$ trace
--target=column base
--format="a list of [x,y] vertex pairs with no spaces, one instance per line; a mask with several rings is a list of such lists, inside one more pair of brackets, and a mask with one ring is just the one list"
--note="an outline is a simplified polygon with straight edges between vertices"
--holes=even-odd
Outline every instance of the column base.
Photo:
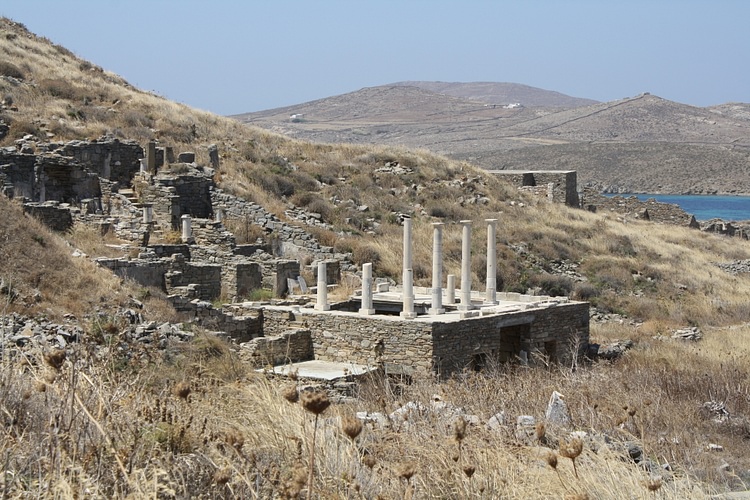
[[318,305],[316,304],[314,309],[320,311],[329,311],[330,309],[330,305],[326,304],[327,305]]
[[376,313],[375,309],[359,309],[358,312],[359,314],[364,315],[372,315]]
[[402,311],[400,314],[401,317],[405,319],[414,319],[417,317],[417,313],[416,312],[412,312]]
[[430,308],[429,310],[428,308],[428,314],[431,315],[440,315],[445,313],[445,309],[441,308],[437,309]]

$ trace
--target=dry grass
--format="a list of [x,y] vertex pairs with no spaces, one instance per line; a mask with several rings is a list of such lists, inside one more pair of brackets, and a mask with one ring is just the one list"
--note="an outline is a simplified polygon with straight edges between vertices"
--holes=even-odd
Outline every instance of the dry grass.
[[[303,394],[300,402],[287,396],[288,387],[247,371],[221,341],[207,336],[193,346],[173,345],[165,352],[150,351],[148,363],[91,363],[83,349],[75,349],[56,367],[33,354],[23,370],[17,370],[17,358],[6,357],[0,369],[3,413],[12,418],[6,426],[7,437],[0,448],[6,458],[4,490],[11,496],[46,494],[47,484],[61,496],[93,495],[119,498],[162,494],[268,498],[306,492],[309,454],[314,453],[315,494],[321,498],[402,497],[410,490],[421,498],[544,498],[583,495],[593,498],[649,497],[649,486],[661,481],[658,495],[663,498],[705,498],[709,492],[740,486],[750,453],[748,441],[740,437],[749,430],[735,423],[716,424],[701,410],[704,400],[723,400],[736,421],[749,413],[747,397],[750,381],[735,371],[748,362],[748,344],[737,337],[750,335],[748,329],[718,330],[707,336],[705,348],[676,342],[656,348],[647,346],[627,354],[622,362],[573,371],[565,367],[525,369],[503,368],[484,374],[468,373],[443,385],[426,381],[398,388],[378,378],[362,386],[359,402],[321,407],[316,396]],[[512,425],[517,415],[533,415],[542,421],[548,397],[554,389],[565,394],[575,429],[588,431],[580,455],[573,462],[560,454],[552,469],[549,455],[568,437],[564,430],[550,425],[540,434],[541,443],[516,439]],[[509,425],[496,432],[481,424],[457,427],[450,416],[427,410],[412,412],[406,420],[392,420],[383,427],[367,425],[361,430],[351,416],[354,411],[393,411],[409,399],[430,409],[434,393],[483,422],[502,410]],[[650,473],[628,460],[627,443],[641,445],[645,457],[657,464],[670,463],[671,471],[659,469]],[[687,360],[719,376],[686,384],[687,370],[677,368],[677,360]],[[730,360],[704,354],[705,350],[728,342],[734,352]],[[725,446],[721,454],[706,450],[709,442]],[[729,462],[732,472],[717,471],[723,461]],[[319,412],[316,447],[312,447]],[[44,484],[30,479],[42,475]]]

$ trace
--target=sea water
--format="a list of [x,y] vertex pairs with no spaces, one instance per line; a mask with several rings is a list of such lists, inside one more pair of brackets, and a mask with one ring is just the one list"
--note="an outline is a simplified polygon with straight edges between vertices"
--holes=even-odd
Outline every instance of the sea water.
[[[621,194],[616,196],[630,197],[635,196],[641,200],[652,198],[659,202],[677,204],[686,212],[695,216],[696,220],[706,220],[718,218],[728,221],[743,221],[750,220],[750,197],[746,196],[693,195],[665,195],[643,194]],[[611,197],[616,195],[606,195]]]

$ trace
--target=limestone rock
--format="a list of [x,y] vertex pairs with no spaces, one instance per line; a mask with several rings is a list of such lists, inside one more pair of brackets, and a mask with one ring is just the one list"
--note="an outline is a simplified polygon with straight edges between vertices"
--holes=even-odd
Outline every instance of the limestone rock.
[[571,418],[563,395],[557,391],[553,391],[549,401],[545,416],[548,423],[561,426],[571,426]]

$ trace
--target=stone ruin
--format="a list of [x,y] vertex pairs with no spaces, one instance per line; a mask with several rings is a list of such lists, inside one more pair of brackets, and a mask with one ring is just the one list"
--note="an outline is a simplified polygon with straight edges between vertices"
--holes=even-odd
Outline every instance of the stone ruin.
[[489,173],[499,176],[508,182],[516,186],[522,191],[527,192],[555,203],[561,203],[571,207],[579,208],[580,204],[579,195],[577,189],[577,172],[573,170],[555,171],[495,170],[488,170]]
[[[503,362],[566,361],[584,354],[589,338],[589,303],[571,301],[566,298],[505,293],[496,291],[496,220],[487,220],[487,282],[483,293],[471,289],[471,221],[462,221],[462,263],[459,289],[454,275],[447,276],[443,287],[442,223],[434,223],[432,288],[413,286],[411,218],[404,218],[402,283],[398,286],[373,280],[372,263],[356,270],[347,255],[335,254],[332,248],[322,246],[301,227],[286,223],[256,204],[235,197],[217,188],[212,179],[219,156],[212,147],[212,167],[198,165],[192,152],[178,154],[150,142],[145,150],[135,143],[106,138],[91,142],[76,141],[65,144],[39,144],[28,139],[0,152],[0,180],[6,195],[23,198],[27,210],[61,231],[75,224],[88,224],[130,242],[130,257],[97,259],[98,263],[124,278],[165,291],[182,318],[229,337],[239,345],[242,357],[260,366],[283,365],[311,360],[344,363],[350,372],[362,367],[410,376],[447,375],[468,368],[477,369]],[[276,236],[281,245],[239,245],[223,223],[226,218],[242,219]],[[340,278],[342,271],[358,276],[362,289],[345,301],[329,302],[328,291]],[[308,293],[282,302],[247,301],[252,291],[265,289],[278,298],[299,290]],[[301,261],[312,261],[316,284],[309,288],[300,274]],[[219,296],[230,300],[221,307],[211,305]]]

